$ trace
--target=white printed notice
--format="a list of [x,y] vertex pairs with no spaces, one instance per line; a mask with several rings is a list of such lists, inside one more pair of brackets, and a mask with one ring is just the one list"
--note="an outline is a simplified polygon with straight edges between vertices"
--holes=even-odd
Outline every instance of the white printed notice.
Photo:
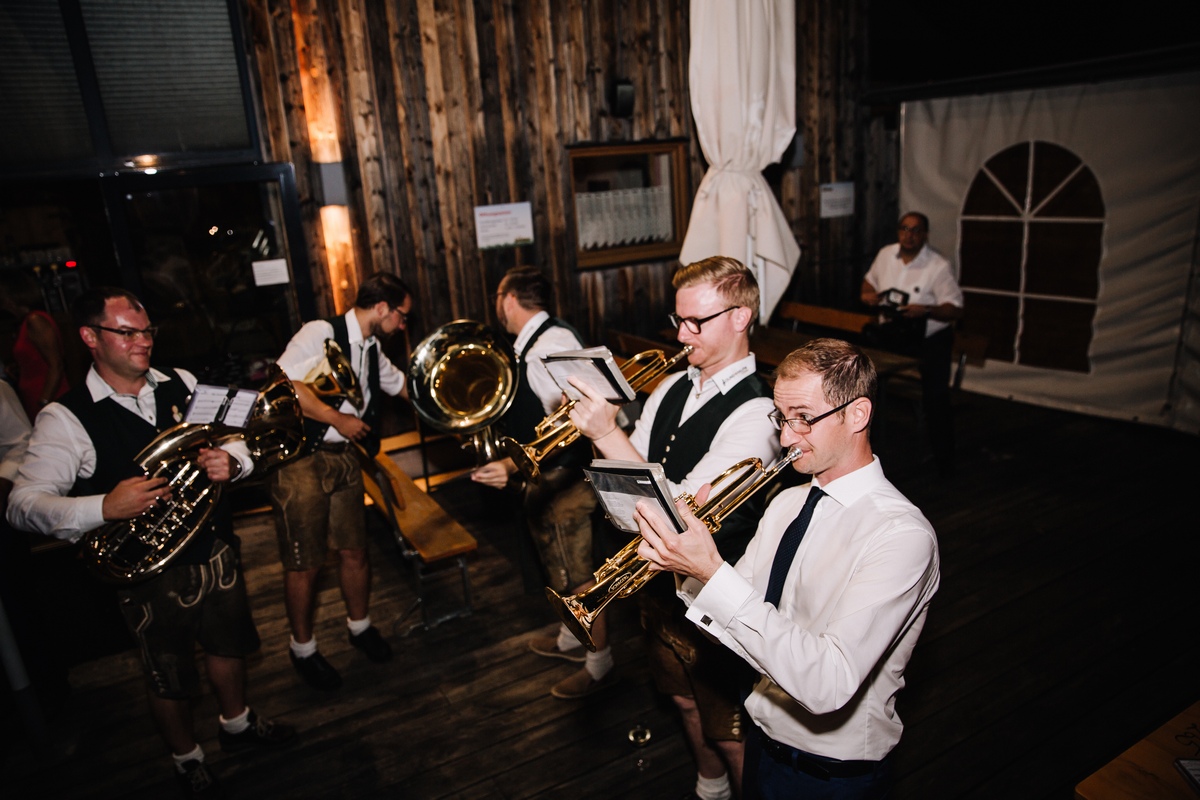
[[235,427],[244,427],[253,412],[258,393],[249,389],[240,389],[234,386],[220,386],[197,384],[194,390],[184,418],[186,422],[193,424],[221,423]]
[[820,218],[831,218],[852,216],[854,212],[855,197],[854,192],[854,184],[850,182],[820,184],[819,195],[820,203],[819,214]]
[[253,275],[256,286],[263,286],[290,283],[287,261],[283,258],[277,258],[252,262]]
[[531,208],[529,201],[520,203],[502,204],[475,207],[474,211],[476,228],[477,245],[481,250],[490,248],[507,247],[530,244],[534,241]]

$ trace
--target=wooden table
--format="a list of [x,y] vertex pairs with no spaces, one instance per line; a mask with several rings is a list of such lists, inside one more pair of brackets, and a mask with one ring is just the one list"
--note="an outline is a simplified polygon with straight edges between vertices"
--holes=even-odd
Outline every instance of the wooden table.
[[1200,758],[1200,702],[1197,702],[1164,725],[1153,732],[1076,786],[1075,795],[1079,800],[1139,800],[1153,797],[1157,800],[1195,800],[1199,797],[1173,763],[1177,757]]

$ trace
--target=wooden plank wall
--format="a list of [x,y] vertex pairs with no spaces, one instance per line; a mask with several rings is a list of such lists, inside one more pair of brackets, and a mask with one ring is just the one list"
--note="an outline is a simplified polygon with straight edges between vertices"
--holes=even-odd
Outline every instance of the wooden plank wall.
[[[414,341],[452,318],[493,321],[492,292],[505,269],[518,264],[536,264],[555,280],[557,310],[596,343],[609,328],[651,334],[670,310],[672,261],[632,264],[587,271],[576,270],[567,146],[583,142],[633,141],[681,137],[690,141],[689,198],[707,169],[694,132],[688,88],[689,0],[582,0],[566,4],[547,0],[242,0],[266,158],[295,164],[318,309],[324,315],[353,297],[354,285],[331,286],[319,227],[320,181],[307,126],[301,76],[331,101],[346,176],[358,279],[376,269],[397,273],[415,289],[417,313],[410,326]],[[796,280],[804,302],[845,306],[859,278],[825,266],[865,251],[860,244],[878,206],[871,193],[895,194],[881,149],[895,144],[894,132],[877,133],[855,102],[862,74],[864,0],[846,7],[831,0],[806,0],[798,4],[798,111],[806,142],[805,167],[783,171],[779,198],[806,250]],[[521,201],[532,203],[536,243],[522,248],[480,252],[474,243],[474,206]],[[861,213],[852,220],[819,220],[817,202],[821,182],[855,180]],[[608,87],[615,78],[629,78],[636,88],[632,119],[616,119],[608,114]],[[866,176],[883,165],[883,176]]]

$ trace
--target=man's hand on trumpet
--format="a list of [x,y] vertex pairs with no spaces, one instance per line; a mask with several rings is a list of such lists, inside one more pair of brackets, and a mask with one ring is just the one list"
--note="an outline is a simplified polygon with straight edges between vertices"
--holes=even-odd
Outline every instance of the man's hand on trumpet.
[[[661,516],[650,501],[643,500],[637,502],[635,516],[643,540],[638,547],[638,556],[649,562],[652,569],[667,571],[707,582],[724,562],[708,529],[692,512],[688,502],[677,500],[675,505],[688,528],[682,533],[676,533],[672,525]],[[703,484],[694,501],[701,507],[707,501],[711,488],[711,484]]]

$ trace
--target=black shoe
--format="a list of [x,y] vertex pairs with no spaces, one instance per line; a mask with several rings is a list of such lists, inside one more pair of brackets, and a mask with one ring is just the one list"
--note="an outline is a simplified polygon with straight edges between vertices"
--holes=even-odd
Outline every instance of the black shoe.
[[381,663],[389,661],[392,657],[392,649],[376,627],[372,626],[358,635],[350,634],[349,641],[354,647],[364,652],[367,657],[374,662]]
[[204,800],[215,800],[228,797],[204,762],[197,759],[193,759],[183,763],[181,767],[183,772],[176,771],[176,776],[182,795],[186,798],[200,798]]
[[260,717],[251,709],[248,717],[249,727],[238,734],[229,733],[223,728],[219,729],[218,739],[222,750],[229,753],[235,753],[256,748],[280,746],[291,741],[295,735],[295,728],[289,725],[269,721]]
[[323,691],[330,691],[335,690],[341,686],[342,680],[338,673],[324,658],[319,652],[315,652],[311,656],[304,658],[297,657],[294,652],[290,652],[291,661],[296,670],[307,684],[313,688]]

